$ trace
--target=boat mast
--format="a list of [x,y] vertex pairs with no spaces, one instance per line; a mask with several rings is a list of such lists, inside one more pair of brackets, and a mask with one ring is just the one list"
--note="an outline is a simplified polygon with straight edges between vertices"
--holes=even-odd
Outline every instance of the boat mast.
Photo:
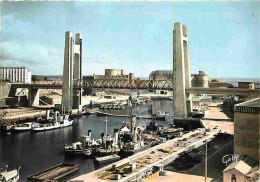
[[107,117],[106,115],[105,124],[105,133],[107,136],[107,125],[108,119],[107,121]]

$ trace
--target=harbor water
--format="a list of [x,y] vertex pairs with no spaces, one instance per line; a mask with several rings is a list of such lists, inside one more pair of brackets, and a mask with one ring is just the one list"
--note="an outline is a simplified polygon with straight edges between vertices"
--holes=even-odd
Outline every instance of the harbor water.
[[[74,120],[73,126],[65,128],[35,133],[29,132],[6,134],[0,134],[0,163],[4,162],[8,164],[8,171],[19,167],[21,167],[20,174],[20,181],[26,181],[27,177],[59,163],[63,163],[80,164],[80,169],[75,175],[80,175],[95,170],[96,166],[94,166],[92,159],[88,159],[81,156],[65,156],[64,151],[64,147],[66,143],[69,144],[79,141],[81,135],[87,135],[87,130],[92,129],[92,137],[97,139],[100,138],[100,134],[105,131],[105,117],[99,117],[95,115],[88,116],[83,116]],[[150,103],[139,106],[133,110],[133,114],[144,115],[150,115],[152,109],[154,113],[158,111],[173,113],[172,109],[173,103],[171,100],[155,100]],[[108,131],[112,136],[114,128],[120,128],[123,121],[130,119],[122,117],[108,117]],[[137,125],[145,125],[149,123],[150,119],[137,119]],[[171,120],[167,121],[158,121],[158,123],[167,126]]]

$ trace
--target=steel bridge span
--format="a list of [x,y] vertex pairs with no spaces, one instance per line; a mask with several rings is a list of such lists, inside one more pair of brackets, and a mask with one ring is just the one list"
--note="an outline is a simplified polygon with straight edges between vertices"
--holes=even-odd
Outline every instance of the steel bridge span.
[[[85,81],[81,83],[77,82],[75,84],[75,88],[80,87],[82,88],[87,87],[95,88],[114,89],[154,89],[173,90],[172,83],[170,80],[159,80],[155,81],[145,80],[140,80],[136,82],[129,83],[129,81],[116,80],[112,80],[102,81],[98,80],[96,81]],[[260,96],[260,90],[245,89],[239,88],[205,88],[195,87],[186,88],[186,93],[198,94],[227,95],[245,96],[251,98],[255,98]],[[16,92],[16,88],[27,88],[29,91],[29,106],[39,106],[39,96],[38,89],[62,89],[62,84],[12,84],[9,95],[9,97],[14,97]]]

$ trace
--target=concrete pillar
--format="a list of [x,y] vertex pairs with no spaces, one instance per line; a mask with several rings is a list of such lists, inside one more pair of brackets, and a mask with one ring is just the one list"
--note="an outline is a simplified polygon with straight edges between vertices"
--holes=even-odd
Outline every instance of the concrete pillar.
[[65,111],[65,112],[69,112],[73,109],[79,109],[81,113],[81,105],[82,89],[81,87],[77,87],[78,83],[82,80],[82,41],[81,34],[76,34],[75,44],[74,42],[73,35],[72,33],[68,31],[65,35],[65,39],[64,60],[63,76],[62,97],[62,104]]
[[74,45],[73,35],[72,33],[68,31],[65,35],[65,39],[64,58],[63,78],[62,93],[62,103],[63,107],[66,112],[70,112],[72,109],[72,94],[73,84],[72,86],[73,78],[73,61],[74,57],[73,50],[73,43]]
[[29,88],[28,96],[29,98],[29,106],[39,106],[39,91],[40,90],[36,89]]
[[192,97],[190,94],[186,94],[186,88],[191,87],[191,83],[190,64],[189,55],[187,27],[179,23],[175,23],[174,25],[173,38],[173,72],[174,72],[173,76],[173,80],[174,84],[173,83],[174,105],[174,117],[177,119],[182,119],[186,118],[191,111],[192,105]]
[[[81,83],[82,79],[82,38],[80,33],[77,33],[76,36],[74,48],[74,55],[75,55],[74,59],[73,76],[74,83],[77,84]],[[80,87],[74,87],[73,92],[73,104],[72,108],[75,109],[79,109],[81,113],[82,107],[81,109],[82,100],[81,102],[82,96],[82,88]]]

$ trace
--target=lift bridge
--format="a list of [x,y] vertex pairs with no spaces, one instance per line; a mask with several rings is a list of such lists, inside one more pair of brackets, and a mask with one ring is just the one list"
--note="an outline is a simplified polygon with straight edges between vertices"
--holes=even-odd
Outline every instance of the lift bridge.
[[171,90],[173,89],[172,80],[142,80],[138,79],[133,81],[126,80],[108,79],[99,79],[95,80],[87,79],[88,80],[83,80],[81,85],[79,82],[75,85],[78,86],[95,88],[100,88],[119,89],[156,89]]

